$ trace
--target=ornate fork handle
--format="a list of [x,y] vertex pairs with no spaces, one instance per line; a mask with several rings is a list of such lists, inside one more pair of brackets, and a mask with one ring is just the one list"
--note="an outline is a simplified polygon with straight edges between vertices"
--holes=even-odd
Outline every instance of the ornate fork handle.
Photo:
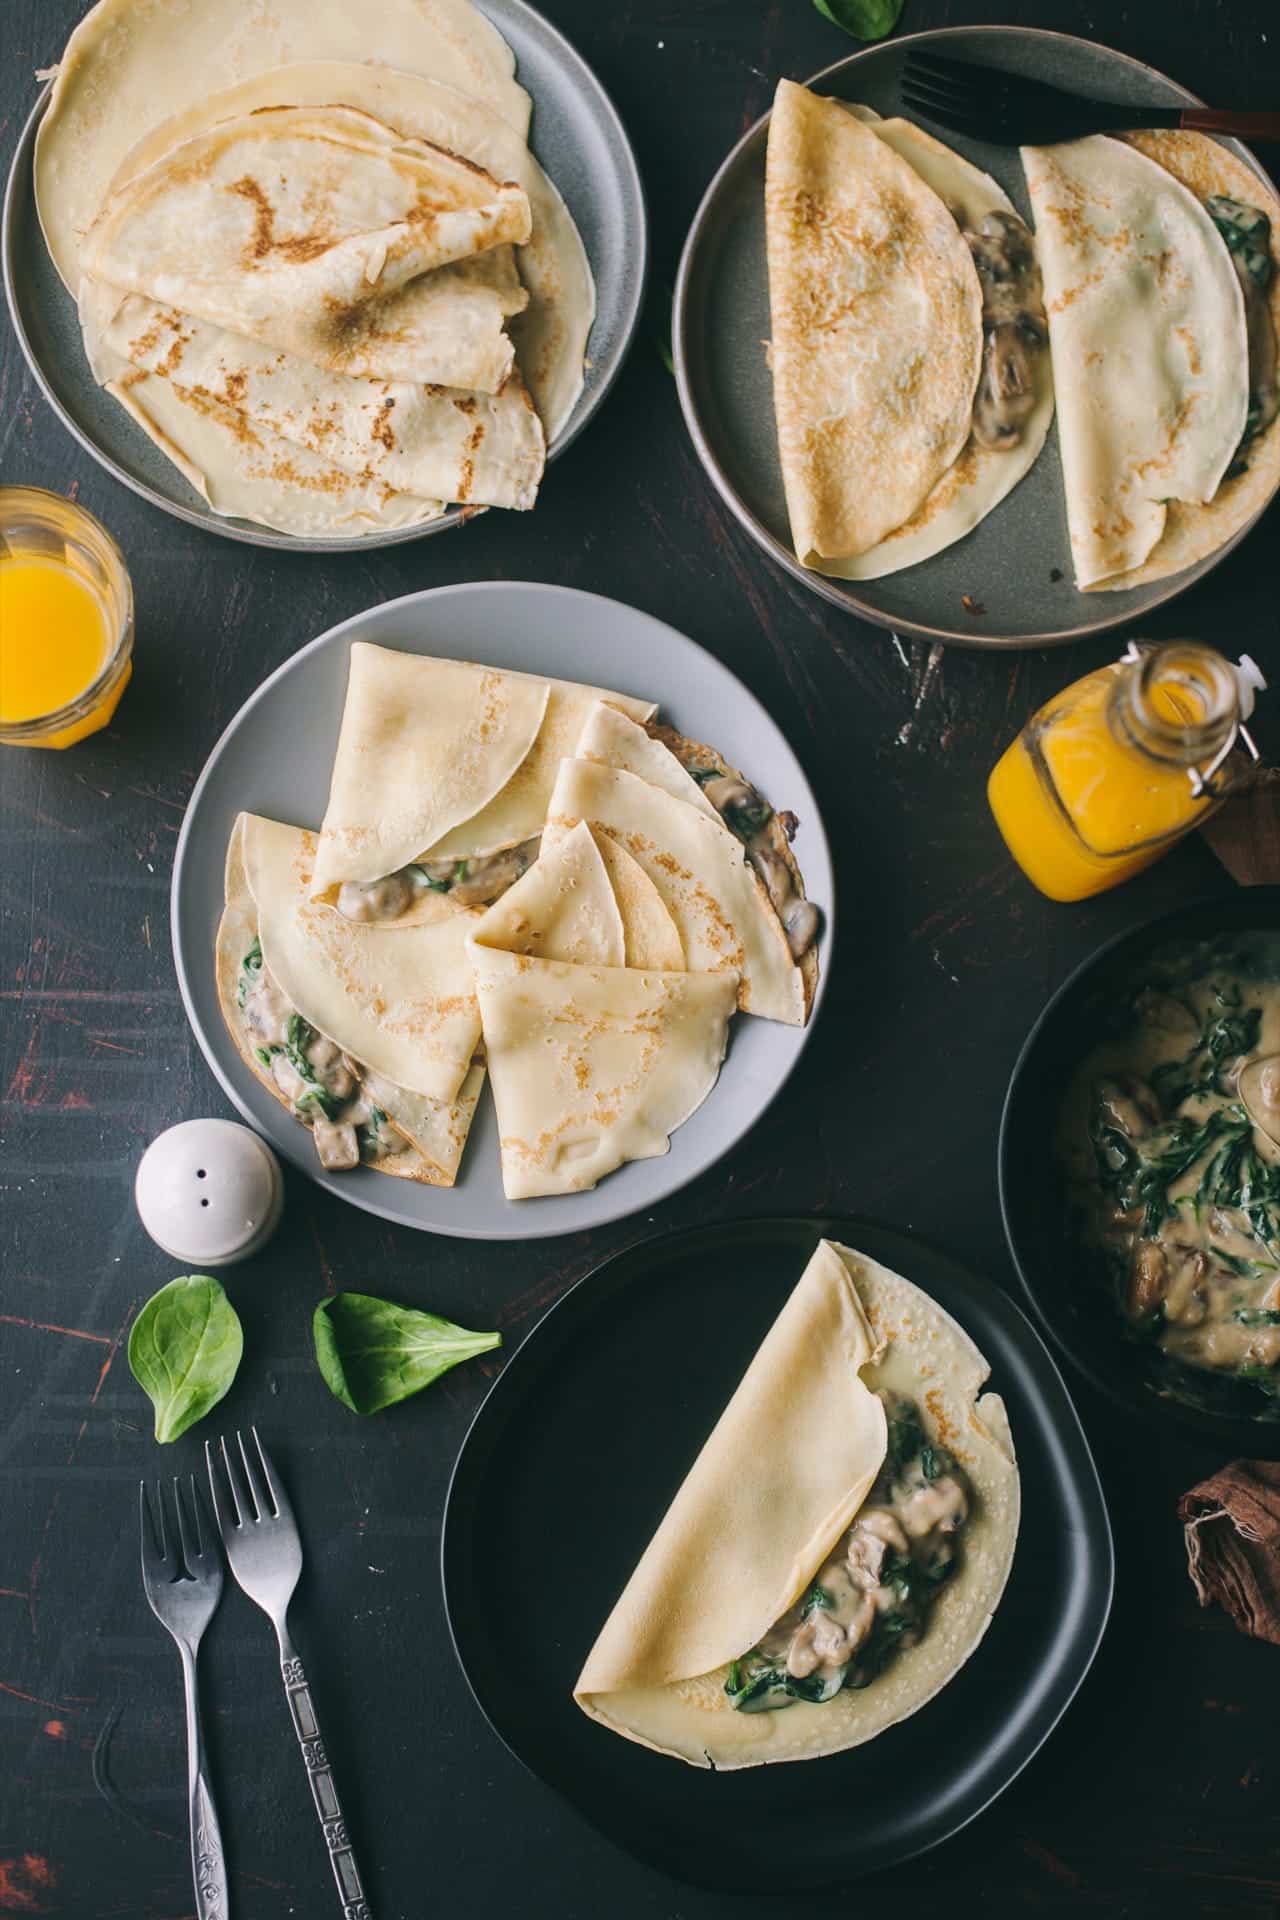
[[208,1775],[199,1710],[194,1653],[184,1644],[179,1642],[182,1658],[187,1718],[190,1846],[196,1902],[196,1920],[229,1920],[230,1907],[225,1859],[217,1814]]
[[294,1727],[307,1770],[313,1798],[329,1852],[330,1861],[342,1904],[345,1920],[372,1920],[372,1912],[367,1902],[352,1845],[349,1838],[303,1665],[284,1632],[280,1633],[281,1671]]

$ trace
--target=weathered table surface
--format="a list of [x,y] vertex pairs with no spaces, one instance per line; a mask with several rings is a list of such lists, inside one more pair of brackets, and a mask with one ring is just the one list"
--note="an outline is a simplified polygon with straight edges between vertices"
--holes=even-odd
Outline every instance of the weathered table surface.
[[[485,1365],[458,1370],[413,1404],[364,1425],[329,1397],[309,1357],[310,1309],[327,1287],[363,1287],[503,1331],[508,1357],[549,1302],[603,1257],[648,1230],[752,1212],[861,1211],[925,1235],[1011,1285],[996,1209],[994,1151],[1000,1099],[1018,1044],[1050,989],[1101,938],[1190,893],[1228,885],[1205,848],[1190,844],[1138,883],[1081,910],[1047,905],[1011,869],[984,805],[984,775],[1003,744],[1041,698],[1115,649],[991,657],[903,644],[824,607],[757,555],[713,496],[684,435],[673,384],[645,335],[591,432],[550,472],[536,514],[484,516],[457,533],[381,554],[283,559],[189,532],[100,475],[44,407],[7,328],[0,339],[0,476],[77,494],[117,532],[137,582],[137,675],[112,730],[64,755],[4,754],[0,926],[3,1295],[0,1299],[0,1913],[173,1917],[190,1913],[178,1664],[138,1588],[134,1497],[138,1476],[197,1464],[197,1435],[159,1456],[121,1350],[135,1308],[176,1269],[139,1228],[130,1181],[144,1143],[180,1118],[229,1111],[187,1031],[167,936],[171,855],[193,781],[216,736],[258,682],[307,638],[368,604],[421,587],[480,577],[562,581],[626,599],[682,628],[733,666],[776,713],[815,782],[838,858],[844,937],[820,1038],[776,1107],[730,1159],[649,1218],[562,1240],[491,1248],[392,1231],[290,1177],[285,1225],[267,1253],[231,1276],[249,1355],[225,1413],[273,1436],[307,1523],[310,1567],[298,1610],[377,1914],[775,1914],[789,1905],[690,1892],[619,1854],[509,1758],[475,1711],[446,1639],[436,1562],[442,1497],[453,1458],[485,1386]],[[1216,1459],[1124,1424],[1077,1390],[1112,1505],[1120,1566],[1115,1611],[1099,1662],[1056,1736],[996,1808],[939,1853],[891,1873],[864,1895],[902,1915],[954,1908],[957,1892],[992,1911],[1265,1914],[1280,1901],[1279,1655],[1197,1609],[1185,1572],[1174,1499]],[[632,134],[649,193],[656,279],[669,281],[692,210],[722,152],[767,104],[778,75],[807,76],[852,46],[804,0],[550,1],[549,10],[601,75]],[[210,1632],[206,1673],[212,1740],[241,1920],[337,1911],[285,1720],[266,1623],[232,1592]],[[1280,92],[1280,24],[1271,0],[1140,0],[1116,13],[1079,0],[1005,0],[1006,19],[1109,39],[1225,105],[1265,105]],[[1150,625],[1276,656],[1275,516],[1212,579]],[[55,60],[80,0],[5,0],[0,13],[0,146],[6,159],[34,92],[31,70]],[[908,0],[909,27],[986,21],[981,0]]]

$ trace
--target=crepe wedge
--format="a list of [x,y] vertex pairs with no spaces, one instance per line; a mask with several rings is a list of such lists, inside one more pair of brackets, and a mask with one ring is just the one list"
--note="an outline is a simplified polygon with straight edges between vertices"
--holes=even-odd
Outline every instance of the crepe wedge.
[[434,268],[529,236],[530,208],[522,188],[494,181],[483,170],[345,106],[309,107],[279,106],[227,121],[180,144],[113,192],[99,213],[80,251],[84,275],[151,298],[337,371],[350,371],[348,342],[359,335],[364,308]]
[[[666,1513],[583,1665],[573,1695],[587,1715],[628,1739],[688,1763],[724,1769],[819,1757],[864,1743],[924,1706],[975,1652],[1004,1590],[1016,1545],[1020,1499],[1013,1444],[1002,1400],[983,1389],[989,1366],[964,1330],[918,1287],[848,1248],[822,1240]],[[873,1623],[832,1690],[811,1669],[792,1696],[743,1683],[754,1654],[808,1591],[812,1606],[795,1628],[797,1647],[834,1623],[841,1569],[823,1564],[849,1540],[849,1567],[858,1570],[853,1546],[885,1545],[898,1515],[911,1528],[910,1566],[918,1568],[923,1544],[948,1556],[933,1572],[926,1609],[914,1619],[915,1644],[889,1645],[878,1666],[858,1668],[886,1613],[874,1598],[881,1588],[844,1583],[870,1606]],[[884,1554],[861,1561],[884,1586],[911,1577]],[[917,1456],[894,1459],[900,1438],[913,1421]]]
[[[241,449],[254,432],[299,448],[357,484],[384,494],[526,509],[534,503],[546,456],[542,425],[519,376],[512,372],[498,393],[470,392],[323,372],[309,361],[138,296],[86,280],[81,289],[80,314],[89,361],[104,384],[121,381],[139,403],[137,374],[145,375],[148,392],[165,383],[177,387],[196,408],[221,407],[242,419]],[[204,473],[217,464],[206,451]]]
[[742,842],[713,814],[624,769],[594,760],[575,759],[562,762],[549,805],[548,824],[556,833],[583,821],[621,846],[645,872],[676,924],[688,968],[706,972],[727,971],[735,976],[741,1010],[800,1026],[807,1017],[806,977],[790,952],[787,936],[757,873],[746,861]]
[[[405,925],[441,917],[510,883],[534,859],[560,761],[573,750],[588,710],[602,698],[643,721],[654,713],[654,703],[573,683],[355,643],[351,649],[348,688],[313,880],[317,898],[336,903],[342,911]],[[371,892],[411,866],[423,877]]]
[[[624,1163],[666,1153],[671,1135],[701,1105],[717,1079],[738,989],[735,974],[670,971],[626,964],[628,948],[663,938],[651,896],[614,890],[609,871],[585,822],[558,837],[474,927],[470,950],[499,1127],[504,1189],[509,1200],[586,1190]],[[629,855],[617,849],[614,871],[625,871]],[[637,898],[645,918],[627,930]]]
[[228,847],[224,910],[215,942],[218,999],[237,1049],[257,1079],[314,1132],[322,1164],[335,1169],[363,1161],[381,1171],[434,1184],[453,1184],[485,1074],[477,1059],[480,1029],[465,941],[474,916],[455,916],[447,926],[395,937],[351,925],[308,899],[314,834],[245,813],[238,818]]

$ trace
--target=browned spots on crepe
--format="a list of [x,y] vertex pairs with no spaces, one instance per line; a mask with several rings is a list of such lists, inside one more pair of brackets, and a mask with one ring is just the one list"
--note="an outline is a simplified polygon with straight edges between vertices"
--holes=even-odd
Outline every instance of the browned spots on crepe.
[[469,497],[474,481],[474,457],[479,450],[485,435],[486,427],[483,419],[476,419],[465,445],[456,497],[459,502],[465,502]]
[[247,174],[232,184],[229,190],[247,200],[254,209],[254,232],[246,251],[246,264],[251,265],[271,252],[274,244],[274,210],[259,182]]
[[246,447],[261,450],[262,442],[245,415],[227,406],[221,398],[201,384],[181,390],[181,396],[198,412],[217,421],[228,429]]
[[391,420],[396,403],[394,396],[387,396],[378,407],[371,426],[371,438],[377,442],[388,452],[394,452],[397,444]]

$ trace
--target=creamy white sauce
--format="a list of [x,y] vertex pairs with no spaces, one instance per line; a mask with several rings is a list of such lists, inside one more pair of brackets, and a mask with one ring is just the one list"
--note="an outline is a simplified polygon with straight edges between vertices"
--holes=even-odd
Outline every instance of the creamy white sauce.
[[1280,1149],[1250,1119],[1241,1101],[1239,1079],[1249,1062],[1280,1051],[1280,982],[1219,966],[1171,990],[1143,991],[1134,998],[1132,1024],[1089,1054],[1073,1082],[1060,1122],[1059,1147],[1089,1243],[1104,1255],[1120,1310],[1133,1326],[1186,1366],[1265,1380],[1280,1363]]

